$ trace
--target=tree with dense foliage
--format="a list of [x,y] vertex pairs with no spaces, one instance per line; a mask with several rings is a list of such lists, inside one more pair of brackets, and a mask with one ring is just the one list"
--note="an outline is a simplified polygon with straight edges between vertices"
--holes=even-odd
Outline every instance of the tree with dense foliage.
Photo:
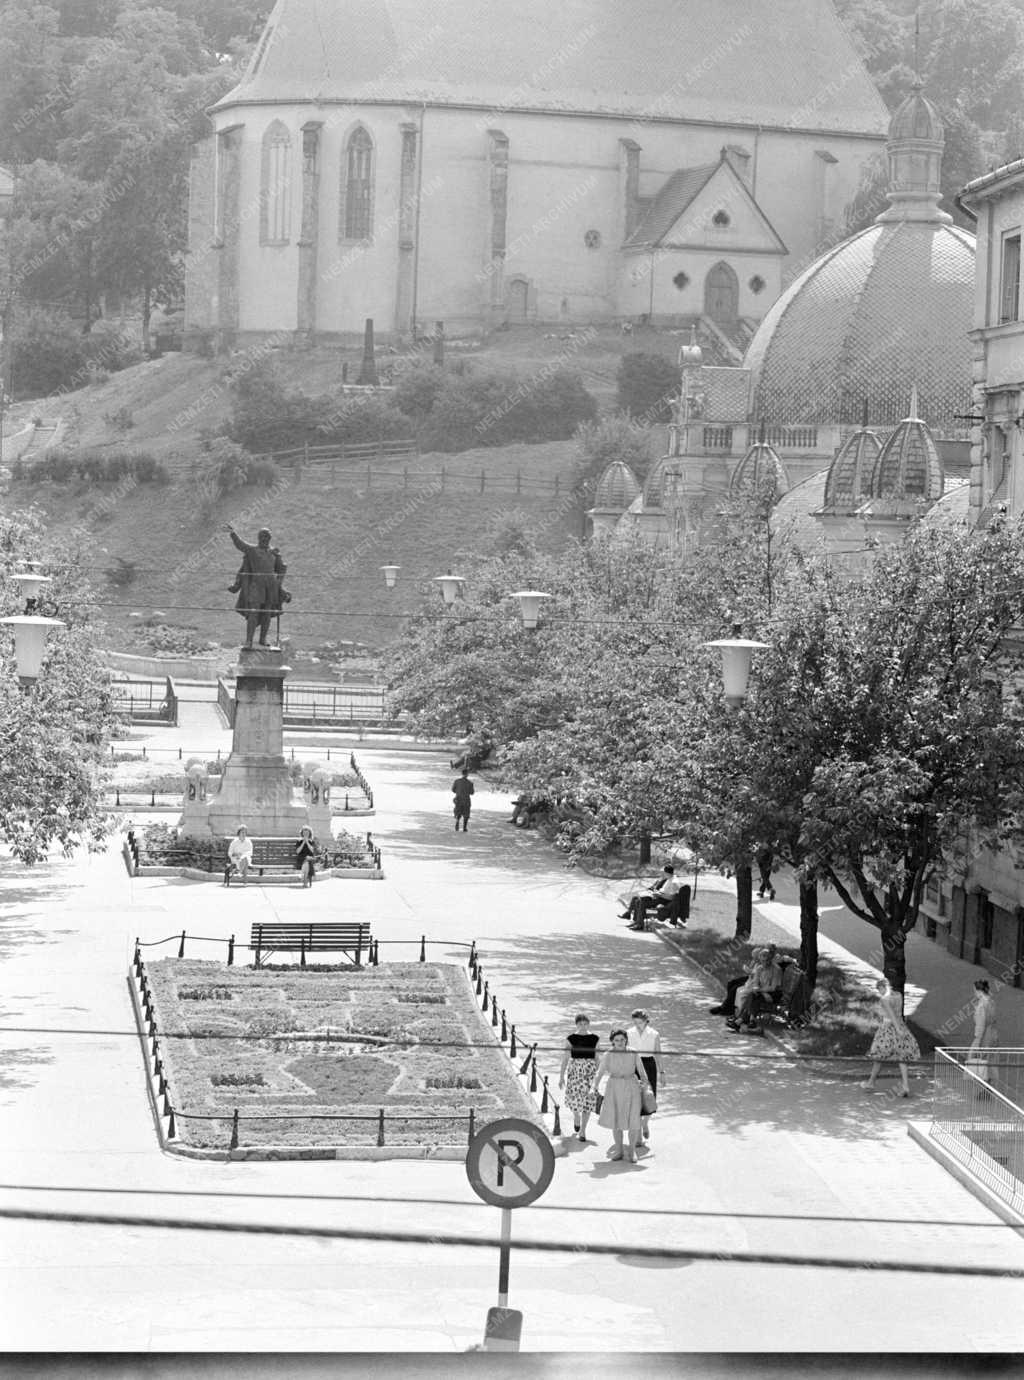
[[633,352],[623,355],[617,373],[617,406],[630,417],[647,425],[671,421],[674,400],[679,396],[680,381],[679,368],[663,354],[644,352]]
[[[75,535],[61,543],[46,535],[35,512],[0,515],[0,560],[5,571],[23,560],[44,558],[53,581],[40,601],[40,613],[62,619],[67,627],[51,636],[41,676],[35,685],[25,690],[18,684],[12,646],[4,653],[0,671],[0,838],[24,864],[43,860],[54,847],[69,855],[78,845],[97,846],[111,825],[103,803],[103,747],[114,716],[108,677],[97,656],[87,572],[90,550]],[[1,579],[0,597],[5,615],[20,611],[16,585]],[[4,643],[10,642],[7,628],[2,630]]]

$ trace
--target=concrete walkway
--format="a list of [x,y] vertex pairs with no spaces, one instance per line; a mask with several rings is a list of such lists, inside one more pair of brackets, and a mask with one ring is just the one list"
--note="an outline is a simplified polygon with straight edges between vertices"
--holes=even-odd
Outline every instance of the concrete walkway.
[[[606,1161],[607,1132],[585,1147],[573,1141],[541,1203],[515,1213],[514,1239],[616,1244],[614,1256],[513,1252],[510,1303],[525,1313],[523,1349],[603,1351],[736,1350],[1019,1350],[1024,1342],[1024,1245],[906,1136],[906,1103],[863,1095],[851,1081],[797,1070],[765,1042],[739,1050],[706,1011],[711,995],[696,971],[653,934],[633,934],[615,916],[616,884],[571,871],[537,836],[508,825],[508,797],[479,780],[469,834],[452,829],[448,760],[422,753],[360,753],[379,807],[373,833],[384,848],[385,881],[321,881],[309,891],[252,886],[243,891],[176,879],[129,879],[115,852],[32,870],[0,865],[0,1096],[5,1128],[0,1157],[0,1205],[194,1219],[497,1235],[499,1213],[477,1201],[458,1162],[204,1164],[161,1155],[156,1146],[131,1019],[125,975],[135,934],[150,942],[181,931],[225,938],[263,917],[359,916],[383,939],[432,939],[432,959],[454,941],[476,939],[499,1003],[540,1048],[539,1065],[554,1075],[573,1013],[585,1008],[603,1036],[638,1003],[648,1006],[671,1054],[650,1152],[636,1167]],[[496,1290],[496,1250],[185,1232],[165,1228],[6,1221],[2,1232],[0,1345],[7,1349],[454,1351],[477,1345]],[[859,1270],[639,1258],[630,1247],[655,1244],[714,1251],[769,1250],[862,1262]],[[992,1266],[1005,1278],[894,1274],[878,1266],[904,1260]],[[147,740],[194,750],[225,749],[226,732],[200,726]],[[917,1080],[915,1114],[927,1111],[927,1084]],[[795,909],[782,897],[772,913]]]

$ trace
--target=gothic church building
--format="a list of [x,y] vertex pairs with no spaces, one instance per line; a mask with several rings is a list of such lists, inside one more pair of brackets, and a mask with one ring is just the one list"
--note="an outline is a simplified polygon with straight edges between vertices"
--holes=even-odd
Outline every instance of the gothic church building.
[[452,335],[510,323],[647,319],[670,324],[702,314],[741,344],[787,283],[835,237],[868,160],[883,145],[888,113],[828,0],[515,0],[277,0],[243,79],[211,111],[213,133],[193,150],[185,329],[212,333],[224,346],[281,333],[294,341],[351,338],[371,316],[380,330],[403,338],[442,319]]

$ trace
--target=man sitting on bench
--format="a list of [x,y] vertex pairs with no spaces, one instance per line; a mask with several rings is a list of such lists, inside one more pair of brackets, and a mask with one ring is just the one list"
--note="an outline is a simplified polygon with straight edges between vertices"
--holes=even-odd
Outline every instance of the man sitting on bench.
[[246,884],[248,871],[252,862],[254,843],[248,836],[245,826],[240,826],[236,833],[236,837],[232,839],[228,849],[228,860],[225,870],[223,885],[229,886],[231,877],[234,872],[240,873],[244,885]]
[[646,930],[646,912],[663,904],[669,906],[680,890],[681,884],[675,877],[673,865],[665,865],[663,877],[645,894],[641,894],[633,898],[626,914],[630,921],[630,927],[639,930]]

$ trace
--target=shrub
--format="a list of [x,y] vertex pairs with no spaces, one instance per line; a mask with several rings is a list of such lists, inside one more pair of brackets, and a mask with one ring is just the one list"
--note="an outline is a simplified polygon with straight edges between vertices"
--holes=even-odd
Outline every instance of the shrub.
[[618,406],[631,417],[641,419],[648,424],[671,421],[671,400],[678,395],[680,386],[679,371],[669,359],[659,354],[636,352],[623,356],[617,374]]
[[326,394],[308,401],[308,414],[316,432],[307,438],[314,443],[337,442],[343,444],[359,444],[383,439],[408,438],[412,429],[409,419],[388,400],[370,395],[345,395],[337,396]]
[[130,477],[139,483],[167,484],[170,480],[170,475],[164,466],[149,453],[139,452],[113,451],[105,454],[91,451],[66,451],[58,449],[48,452],[30,466],[24,465],[20,476],[38,482],[49,480],[56,483],[67,483],[77,479],[87,484],[115,483]]
[[110,583],[118,587],[125,587],[131,585],[136,579],[138,575],[138,568],[135,562],[120,556],[114,556],[115,564],[107,569],[105,573]]
[[99,321],[93,328],[91,334],[85,337],[87,358],[92,367],[110,373],[116,372],[142,362],[144,354],[140,340],[120,330],[115,326]]
[[578,428],[575,437],[586,475],[600,475],[610,463],[619,459],[629,465],[642,484],[650,467],[652,456],[652,432],[637,423],[626,413],[620,412],[595,422],[585,423]]
[[397,380],[393,397],[396,407],[416,424],[421,422],[431,411],[446,378],[444,368],[420,359],[400,374]]
[[421,443],[425,449],[452,452],[476,447],[504,445],[516,441],[537,442],[570,437],[577,426],[596,417],[597,405],[577,374],[561,369],[524,378],[510,371],[462,375],[448,374],[421,429]]
[[79,386],[86,381],[89,356],[88,344],[79,327],[63,311],[34,307],[14,315],[11,370],[17,397],[33,397]]

